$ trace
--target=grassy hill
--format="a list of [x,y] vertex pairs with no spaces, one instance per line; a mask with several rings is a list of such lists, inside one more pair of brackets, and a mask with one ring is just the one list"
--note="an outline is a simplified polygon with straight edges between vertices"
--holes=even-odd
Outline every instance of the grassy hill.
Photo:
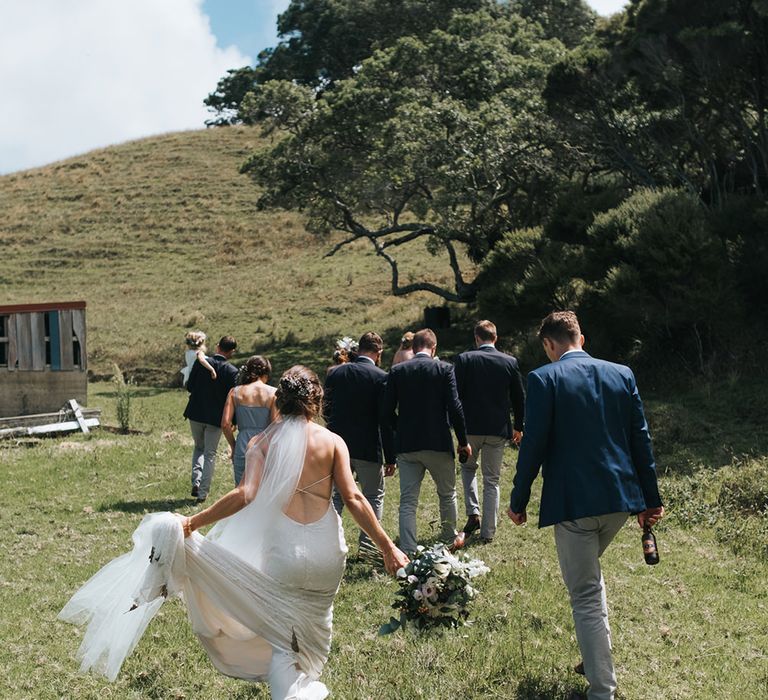
[[[437,303],[436,297],[424,293],[396,299],[389,294],[389,267],[364,245],[355,246],[331,258],[321,258],[332,241],[321,241],[306,232],[299,214],[256,211],[257,188],[237,170],[249,152],[261,144],[256,129],[235,127],[173,134],[118,145],[38,169],[0,177],[0,280],[5,304],[85,298],[88,308],[90,368],[97,374],[111,373],[113,361],[145,381],[169,381],[182,363],[183,336],[188,328],[202,328],[212,339],[231,332],[239,341],[242,356],[254,349],[283,352],[284,362],[323,360],[332,338],[344,334],[358,335],[366,329],[391,330],[393,341],[403,327],[419,323],[425,305]],[[447,261],[431,257],[419,241],[401,250],[403,279],[426,272],[433,281],[449,282]]]

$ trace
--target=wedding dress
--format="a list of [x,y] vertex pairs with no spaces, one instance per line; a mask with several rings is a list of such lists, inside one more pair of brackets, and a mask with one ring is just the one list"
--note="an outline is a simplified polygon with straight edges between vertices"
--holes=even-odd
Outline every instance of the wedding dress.
[[134,550],[110,562],[81,587],[59,614],[59,619],[88,626],[78,654],[82,672],[92,668],[112,681],[167,596],[183,596],[192,626],[216,668],[226,675],[249,680],[269,682],[273,699],[319,700],[328,696],[327,687],[317,680],[327,659],[330,647],[333,600],[344,572],[346,547],[340,521],[329,500],[322,516],[306,524],[290,518],[285,511],[309,490],[298,488],[305,457],[308,427],[305,418],[291,417],[268,427],[248,452],[243,483],[248,504],[237,513],[218,522],[204,538],[197,531],[184,540],[181,517],[170,513],[147,514],[133,534]]

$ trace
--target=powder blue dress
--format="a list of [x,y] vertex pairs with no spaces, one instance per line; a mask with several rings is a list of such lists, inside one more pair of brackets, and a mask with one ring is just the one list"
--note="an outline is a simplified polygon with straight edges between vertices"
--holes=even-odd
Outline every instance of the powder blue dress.
[[270,408],[263,406],[250,406],[241,404],[239,400],[238,391],[240,387],[234,387],[234,408],[235,418],[238,430],[235,446],[233,461],[234,480],[236,486],[240,483],[245,469],[245,454],[248,443],[252,438],[262,432],[270,424]]

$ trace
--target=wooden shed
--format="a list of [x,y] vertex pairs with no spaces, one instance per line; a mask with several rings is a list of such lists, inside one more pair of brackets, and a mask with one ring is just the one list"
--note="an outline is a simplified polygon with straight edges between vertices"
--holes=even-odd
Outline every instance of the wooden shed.
[[57,411],[72,398],[84,406],[87,402],[86,305],[84,301],[0,306],[0,416],[17,416]]

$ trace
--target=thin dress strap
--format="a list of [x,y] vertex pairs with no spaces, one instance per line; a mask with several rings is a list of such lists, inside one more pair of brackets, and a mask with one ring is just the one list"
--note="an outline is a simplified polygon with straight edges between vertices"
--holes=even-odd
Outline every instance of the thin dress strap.
[[297,487],[296,490],[297,492],[308,493],[311,495],[317,495],[319,494],[314,494],[309,491],[311,487],[323,481],[332,477],[332,473],[325,476],[303,487]]

